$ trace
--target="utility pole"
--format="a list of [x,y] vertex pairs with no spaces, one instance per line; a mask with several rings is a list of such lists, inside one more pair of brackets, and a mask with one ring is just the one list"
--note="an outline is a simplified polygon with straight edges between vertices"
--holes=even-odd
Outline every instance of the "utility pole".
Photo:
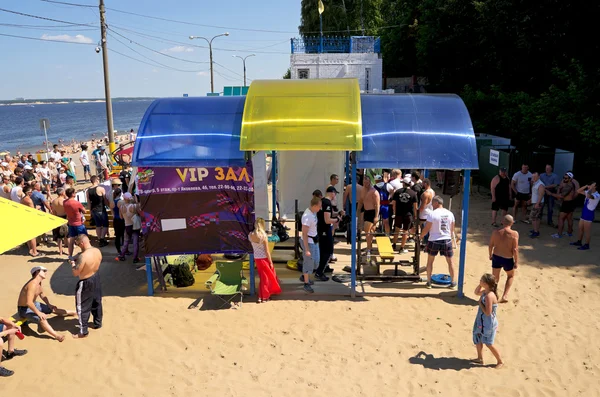
[[243,67],[244,83],[244,87],[246,87],[247,86],[246,81],[246,59],[249,57],[255,56],[255,54],[251,54],[245,57],[242,57],[238,55],[232,55],[232,57],[234,57],[242,59],[243,63]]
[[211,89],[211,93],[214,93],[214,85],[213,64],[212,42],[215,38],[223,36],[229,36],[229,32],[225,32],[225,33],[217,35],[211,38],[210,40],[204,37],[198,36],[189,36],[190,41],[191,40],[196,39],[200,39],[205,40],[208,44],[209,48],[210,62],[210,71]]
[[114,134],[112,104],[110,90],[109,71],[107,47],[107,39],[106,41],[107,34],[106,27],[107,29],[105,14],[105,9],[104,0],[99,0],[99,9],[101,32],[101,42],[103,62],[104,80],[105,96],[106,114],[109,143],[109,153],[115,152],[116,148]]

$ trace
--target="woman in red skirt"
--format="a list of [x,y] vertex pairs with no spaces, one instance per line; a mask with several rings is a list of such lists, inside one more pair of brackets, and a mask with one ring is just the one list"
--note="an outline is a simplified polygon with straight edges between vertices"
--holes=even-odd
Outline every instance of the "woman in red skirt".
[[249,239],[252,245],[254,254],[254,259],[260,279],[258,297],[258,303],[268,302],[271,295],[276,295],[282,292],[278,281],[273,264],[268,246],[268,238],[265,229],[265,221],[261,218],[257,218],[255,222],[255,230],[249,234]]

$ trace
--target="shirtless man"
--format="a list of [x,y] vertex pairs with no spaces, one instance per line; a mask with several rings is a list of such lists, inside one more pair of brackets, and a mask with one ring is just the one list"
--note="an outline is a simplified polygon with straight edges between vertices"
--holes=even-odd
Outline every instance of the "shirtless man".
[[[58,196],[52,201],[51,206],[54,212],[55,216],[65,219],[67,218],[63,203],[67,199],[64,188],[58,188],[57,191]],[[68,227],[66,228],[67,232],[64,234],[65,227],[59,226],[53,230],[53,239],[57,242],[59,250],[59,254],[62,255],[64,254],[63,247],[68,245],[67,239],[68,235]]]
[[76,289],[76,305],[80,328],[78,334],[73,334],[73,338],[80,339],[88,337],[88,321],[91,313],[93,317],[93,329],[98,329],[102,327],[102,295],[100,277],[98,273],[100,265],[102,261],[102,255],[99,249],[91,246],[88,236],[83,234],[77,236],[75,243],[82,251],[75,259],[71,261],[72,275],[79,278]]
[[[423,229],[427,220],[427,215],[433,211],[432,199],[435,195],[434,191],[431,187],[431,182],[427,177],[423,181],[423,192],[421,196],[421,200],[418,212],[420,223]],[[423,240],[425,245],[427,244],[427,237],[429,236],[424,236]]]
[[502,228],[495,230],[492,234],[489,245],[489,257],[492,262],[493,274],[498,284],[500,280],[501,269],[504,268],[507,275],[507,279],[502,298],[500,299],[500,303],[504,303],[508,302],[508,294],[514,280],[515,271],[518,267],[518,246],[519,236],[518,232],[511,229],[515,219],[510,215],[505,215],[502,222]]
[[[47,321],[47,315],[51,314],[55,314],[59,316],[75,316],[76,312],[61,309],[51,304],[43,292],[42,283],[47,278],[47,269],[41,266],[36,266],[31,269],[31,278],[23,287],[19,295],[17,304],[18,308],[18,315],[22,318],[26,318],[28,322],[36,323],[50,335],[60,342],[63,342],[65,338],[64,335],[58,334]],[[39,297],[45,304],[36,301]]]
[[373,238],[372,234],[375,230],[379,218],[380,200],[380,196],[376,189],[372,186],[370,177],[366,175],[364,177],[364,184],[361,196],[359,202],[359,208],[364,205],[364,231],[366,235],[367,251],[370,252],[372,248],[372,242]]

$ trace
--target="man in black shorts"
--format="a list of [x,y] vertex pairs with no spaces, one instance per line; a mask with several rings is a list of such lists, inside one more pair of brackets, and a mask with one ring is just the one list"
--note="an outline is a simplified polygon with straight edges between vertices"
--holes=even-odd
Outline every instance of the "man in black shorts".
[[502,211],[502,216],[505,216],[507,213],[512,194],[511,193],[511,182],[507,175],[507,171],[506,167],[501,167],[499,170],[499,174],[494,177],[491,182],[490,188],[492,196],[492,227],[498,227],[496,220],[498,211]]
[[[546,193],[562,201],[559,214],[558,223],[558,232],[552,235],[553,238],[562,238],[565,220],[574,212],[576,206],[574,198],[577,197],[572,193],[576,192],[576,185],[573,181],[573,174],[570,172],[566,172],[559,186],[557,193],[553,193],[546,189]],[[571,223],[569,226],[568,233],[571,237],[573,232]]]
[[427,215],[427,222],[422,233],[423,235],[430,234],[429,240],[425,250],[428,254],[427,265],[427,288],[431,288],[431,280],[433,265],[435,258],[438,254],[445,257],[447,262],[451,280],[450,288],[454,288],[457,286],[453,261],[453,240],[455,223],[455,219],[453,213],[443,207],[443,199],[439,196],[435,196],[432,201],[433,208],[434,210]]
[[405,247],[409,231],[414,221],[417,210],[417,193],[409,187],[410,179],[406,177],[403,187],[396,191],[393,196],[392,203],[393,212],[395,215],[395,225],[393,241],[393,248],[395,251],[398,238],[399,231],[402,230],[402,237],[401,246],[399,252],[402,253],[408,253],[408,251]]
[[512,179],[511,188],[515,194],[514,219],[516,223],[518,215],[517,211],[519,207],[522,209],[522,222],[527,223],[532,223],[527,220],[527,204],[531,197],[531,187],[532,175],[529,171],[529,168],[527,164],[523,164],[521,170],[515,173]]

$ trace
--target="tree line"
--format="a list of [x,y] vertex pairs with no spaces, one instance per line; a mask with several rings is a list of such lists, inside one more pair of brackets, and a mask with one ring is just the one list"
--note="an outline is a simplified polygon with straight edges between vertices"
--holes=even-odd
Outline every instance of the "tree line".
[[[462,97],[468,107],[476,132],[492,134],[510,138],[521,149],[543,145],[576,151],[581,166],[600,167],[597,151],[600,147],[600,64],[597,60],[600,38],[596,25],[600,19],[600,3],[580,0],[568,2],[553,0],[324,0],[323,27],[326,35],[372,35],[381,37],[384,74],[388,77],[404,77],[415,75],[426,78],[428,92],[456,93]],[[316,36],[319,30],[318,0],[302,0],[300,32],[301,36]]]

